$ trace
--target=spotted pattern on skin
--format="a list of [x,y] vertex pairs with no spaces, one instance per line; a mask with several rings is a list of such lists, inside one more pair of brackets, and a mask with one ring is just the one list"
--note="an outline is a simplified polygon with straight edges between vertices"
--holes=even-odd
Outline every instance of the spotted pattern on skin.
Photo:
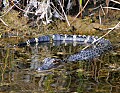
[[85,44],[88,43],[89,38],[90,40],[90,35],[89,37],[88,35],[84,42]]
[[30,40],[27,40],[26,42],[28,47],[30,44]]
[[[49,35],[50,36],[46,35],[48,36],[42,36],[38,38],[30,39],[32,40],[28,40],[25,42],[17,45],[30,45],[32,43],[47,42],[45,41],[49,42],[48,41],[50,42],[52,38],[53,41],[57,41],[56,42],[53,42],[54,47],[57,44],[61,45],[59,44],[63,43],[61,44],[66,43],[64,44],[70,43],[70,41],[73,43],[73,46],[77,46],[75,45],[79,42],[85,44],[89,43],[92,44],[92,47],[84,50],[82,50],[77,53],[73,54],[69,56],[64,60],[62,60],[63,62],[66,61],[73,62],[71,61],[86,60],[93,59],[93,58],[101,56],[101,54],[102,54],[106,51],[111,50],[112,46],[110,41],[103,38],[99,39],[97,36],[93,36],[79,35],[69,35],[55,34],[51,36]],[[47,70],[53,68],[56,64],[55,62],[59,60],[55,58],[46,58],[44,61],[43,65],[37,69],[40,70]],[[62,41],[59,43],[55,43],[58,41]],[[68,40],[69,42],[67,42]]]
[[38,43],[38,38],[35,38],[36,43]]
[[76,41],[76,37],[78,36],[74,35],[73,36],[73,41]]

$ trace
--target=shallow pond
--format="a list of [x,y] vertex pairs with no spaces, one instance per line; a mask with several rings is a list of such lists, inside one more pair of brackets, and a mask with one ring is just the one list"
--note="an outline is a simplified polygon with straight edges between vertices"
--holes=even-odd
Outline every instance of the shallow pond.
[[57,92],[57,93],[61,92],[63,93],[67,92],[72,93],[70,92],[77,93],[119,93],[120,89],[120,66],[119,68],[120,62],[119,55],[113,55],[110,53],[106,53],[100,57],[93,60],[86,61],[82,61],[65,63],[62,64],[57,68],[41,72],[37,72],[36,69],[37,68],[42,64],[42,60],[47,57],[54,57],[61,58],[63,59],[79,50],[83,48],[85,46],[77,45],[77,46],[69,44],[65,45],[63,44],[59,45],[53,45],[53,43],[42,43],[44,44],[28,46],[19,48],[0,47],[0,52],[0,81],[0,92],[5,93],[52,93]]

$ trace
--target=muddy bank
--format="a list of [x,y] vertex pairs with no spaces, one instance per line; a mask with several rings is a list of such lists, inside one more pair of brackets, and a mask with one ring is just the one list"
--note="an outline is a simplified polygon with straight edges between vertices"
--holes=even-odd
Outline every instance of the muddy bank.
[[[22,38],[37,37],[41,35],[50,34],[60,33],[65,34],[79,34],[96,35],[102,35],[106,33],[109,29],[107,28],[111,28],[115,26],[120,20],[120,12],[116,10],[110,10],[108,15],[102,17],[102,24],[99,24],[98,14],[97,11],[95,15],[91,17],[87,16],[84,17],[84,19],[78,18],[72,23],[70,27],[68,25],[66,22],[61,22],[63,21],[56,20],[52,23],[47,25],[37,26],[37,24],[34,28],[33,24],[35,24],[32,22],[28,23],[28,19],[24,17],[19,17],[19,13],[17,11],[13,10],[12,9],[9,13],[2,18],[6,23],[8,26],[9,27],[5,26],[1,21],[0,24],[0,34],[1,38],[0,38],[2,42],[4,41],[4,43],[7,39],[8,38],[12,38],[10,39],[10,43],[13,37],[17,38],[18,41],[21,41],[22,39]],[[115,30],[110,33],[109,36],[113,36],[110,38],[113,39],[115,38],[119,40],[120,32],[119,34],[119,29],[117,30]],[[68,19],[70,23],[73,21],[74,16],[68,16]],[[6,40],[2,40],[5,39],[6,39]]]

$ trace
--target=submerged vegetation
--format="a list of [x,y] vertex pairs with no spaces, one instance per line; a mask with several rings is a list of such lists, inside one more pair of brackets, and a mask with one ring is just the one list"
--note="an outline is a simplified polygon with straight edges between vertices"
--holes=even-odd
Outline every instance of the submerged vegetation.
[[[10,92],[17,93],[26,93],[30,92],[37,93],[48,93],[65,92],[88,93],[86,92],[93,93],[119,93],[120,89],[120,0],[0,0],[0,92],[6,93]],[[110,40],[113,46],[113,50],[108,53],[104,54],[100,57],[93,60],[70,63],[66,63],[62,64],[59,68],[53,69],[49,71],[43,72],[38,72],[34,70],[42,64],[42,60],[46,57],[52,57],[50,56],[65,58],[69,55],[74,53],[84,48],[86,46],[76,46],[68,45],[52,46],[52,44],[45,44],[37,46],[28,46],[20,48],[13,46],[20,42],[26,41],[26,40],[34,37],[38,37],[42,35],[47,35],[49,34],[63,34],[92,35],[106,38]]]

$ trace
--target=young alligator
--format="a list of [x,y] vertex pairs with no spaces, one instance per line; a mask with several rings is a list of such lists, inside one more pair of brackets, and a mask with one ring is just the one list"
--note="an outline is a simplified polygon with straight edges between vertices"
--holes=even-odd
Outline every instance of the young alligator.
[[97,37],[93,36],[77,35],[68,35],[64,34],[66,35],[58,34],[54,34],[52,35],[48,35],[42,36],[38,38],[34,38],[26,41],[27,42],[21,43],[19,43],[18,46],[24,46],[29,45],[35,43],[51,42],[51,41],[55,43],[55,42],[59,41],[63,43],[67,43],[65,42],[69,43],[67,42],[72,43],[70,42],[75,43],[75,42],[77,43],[88,44],[92,44],[94,41],[94,45],[93,43],[92,48],[88,48],[84,50],[79,51],[79,52],[69,56],[69,57],[63,60],[55,58],[46,58],[42,61],[44,62],[42,66],[37,69],[38,71],[47,70],[55,67],[62,62],[66,62],[66,61],[68,62],[82,60],[87,60],[92,59],[99,56],[105,52],[106,51],[110,50],[112,47],[111,43],[110,41],[103,38],[102,38],[98,40],[97,41],[98,37],[96,36]]

